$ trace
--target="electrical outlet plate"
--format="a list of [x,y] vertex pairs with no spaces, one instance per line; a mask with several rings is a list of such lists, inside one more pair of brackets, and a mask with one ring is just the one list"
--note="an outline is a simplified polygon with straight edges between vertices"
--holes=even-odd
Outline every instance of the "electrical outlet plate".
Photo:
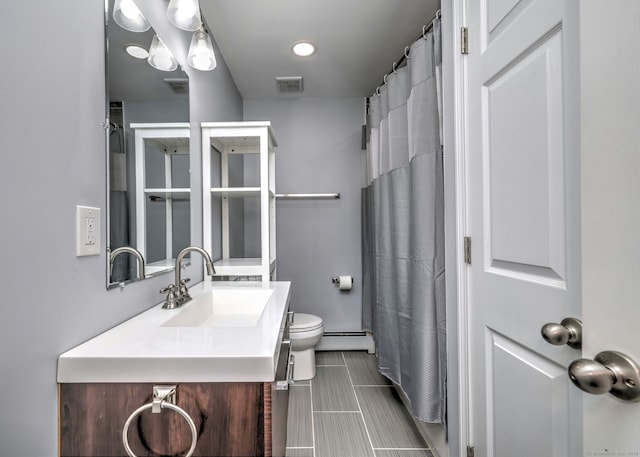
[[100,231],[101,223],[101,212],[100,208],[80,206],[76,206],[76,256],[86,256],[99,255],[101,246],[101,235]]

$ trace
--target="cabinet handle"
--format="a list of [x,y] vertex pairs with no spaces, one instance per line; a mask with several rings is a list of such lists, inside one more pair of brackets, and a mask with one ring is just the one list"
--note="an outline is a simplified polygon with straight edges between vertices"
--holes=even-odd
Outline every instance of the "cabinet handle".
[[289,357],[287,371],[287,380],[288,384],[293,384],[293,380],[295,356],[291,353],[290,352]]
[[[289,349],[286,375],[284,380],[276,381],[276,390],[289,390],[289,385],[293,383],[294,356]],[[283,340],[283,345],[285,344],[290,346],[291,342],[288,338],[287,340]]]

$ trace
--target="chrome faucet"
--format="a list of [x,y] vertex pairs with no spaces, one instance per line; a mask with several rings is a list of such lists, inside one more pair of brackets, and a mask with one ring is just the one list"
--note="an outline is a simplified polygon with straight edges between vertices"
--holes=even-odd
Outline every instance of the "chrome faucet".
[[123,246],[111,251],[110,258],[110,267],[109,272],[111,277],[113,268],[114,262],[117,256],[123,253],[128,253],[136,257],[138,264],[138,273],[139,279],[145,279],[145,264],[144,259],[142,255],[139,251],[132,247],[127,246]]
[[216,273],[211,258],[207,252],[201,248],[193,246],[183,249],[177,256],[175,266],[175,283],[161,290],[160,293],[168,293],[163,308],[168,309],[173,309],[191,300],[191,298],[186,285],[189,281],[189,278],[182,280],[181,277],[181,262],[184,256],[191,252],[198,252],[204,259],[208,275],[212,276]]

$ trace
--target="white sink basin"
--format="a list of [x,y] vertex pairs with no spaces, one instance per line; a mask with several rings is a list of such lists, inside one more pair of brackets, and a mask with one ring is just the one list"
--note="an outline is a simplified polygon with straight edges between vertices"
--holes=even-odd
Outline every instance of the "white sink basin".
[[267,284],[246,282],[222,282],[204,281],[189,288],[193,299],[179,308],[170,310],[162,309],[162,302],[64,353],[58,358],[58,382],[83,383],[156,383],[160,381],[183,382],[270,382],[275,379],[276,367],[290,299],[290,282],[276,281]]
[[213,289],[203,295],[197,297],[183,305],[178,311],[176,315],[167,320],[162,326],[167,327],[252,327],[257,324],[273,293],[273,288],[249,288],[236,288]]

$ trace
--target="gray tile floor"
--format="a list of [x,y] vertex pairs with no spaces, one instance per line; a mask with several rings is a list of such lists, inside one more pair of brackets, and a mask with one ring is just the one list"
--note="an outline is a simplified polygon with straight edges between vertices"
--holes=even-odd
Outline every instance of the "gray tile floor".
[[375,356],[364,352],[317,352],[316,357],[317,373],[314,380],[296,383],[290,387],[289,411],[287,437],[287,457],[433,457],[416,428],[410,416],[393,387],[377,370]]

